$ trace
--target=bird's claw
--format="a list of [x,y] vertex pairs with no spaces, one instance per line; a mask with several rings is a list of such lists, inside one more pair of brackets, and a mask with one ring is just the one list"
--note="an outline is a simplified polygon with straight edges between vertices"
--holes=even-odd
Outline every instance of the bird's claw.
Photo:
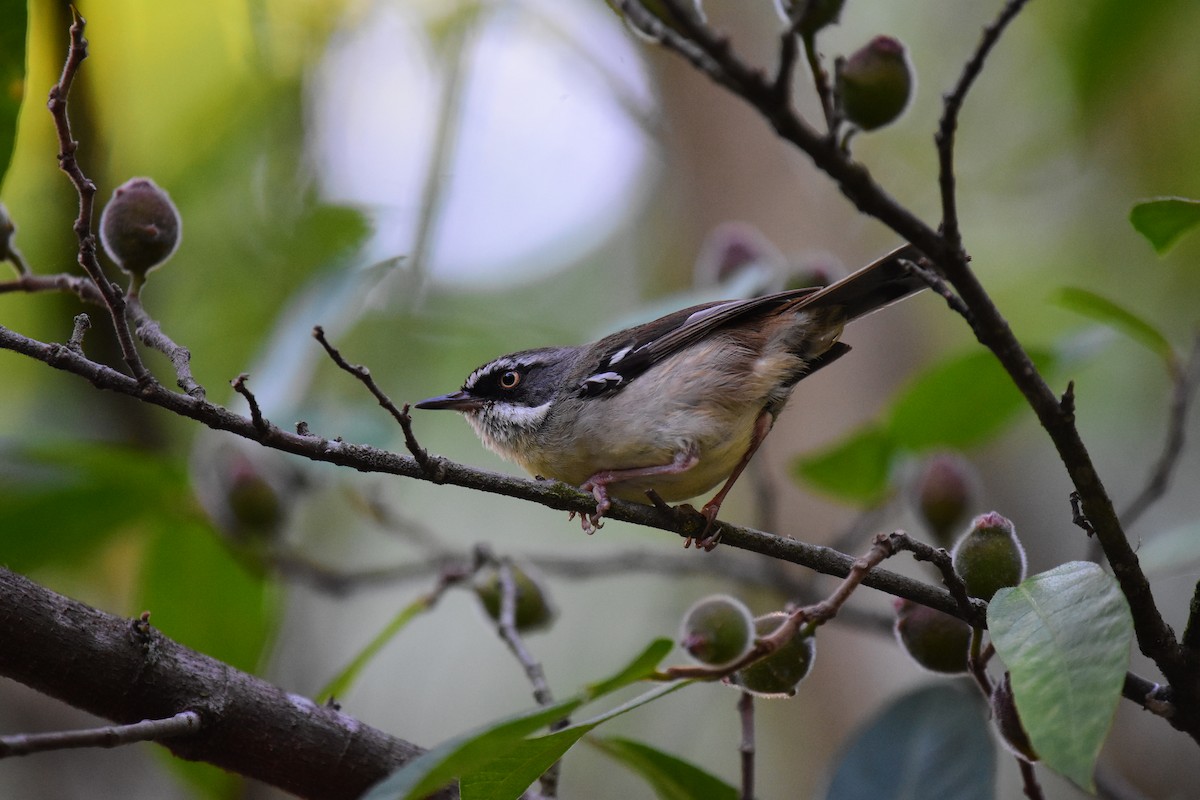
[[676,511],[684,514],[701,516],[706,521],[698,536],[688,535],[684,545],[685,549],[689,548],[695,543],[697,551],[711,552],[720,542],[723,529],[719,526],[714,527],[720,506],[709,503],[704,506],[698,511],[689,504],[682,504],[676,507]]
[[[582,530],[589,536],[603,527],[603,516],[611,507],[611,503],[608,497],[605,483],[595,483],[589,480],[580,486],[581,491],[591,492],[596,501],[596,509],[593,513],[579,512]],[[572,519],[576,512],[571,512]]]

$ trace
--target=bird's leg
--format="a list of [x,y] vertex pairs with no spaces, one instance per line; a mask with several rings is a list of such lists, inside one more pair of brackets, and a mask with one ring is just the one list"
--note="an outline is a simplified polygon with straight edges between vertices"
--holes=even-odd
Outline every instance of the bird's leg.
[[581,513],[581,521],[584,532],[591,534],[601,526],[603,516],[611,506],[607,491],[608,485],[635,479],[681,473],[695,466],[700,459],[696,447],[692,446],[676,453],[672,462],[668,464],[615,470],[604,470],[594,474],[580,486],[581,490],[591,492],[596,500],[596,510],[592,515]]
[[[730,490],[772,428],[774,419],[769,412],[763,411],[756,421],[748,448],[740,461],[716,495],[704,505],[700,512],[706,518],[706,524],[700,536],[695,540],[697,548],[708,552],[715,548],[720,539],[720,529],[710,535],[710,531],[714,524],[720,508]],[[690,537],[685,543],[685,547],[691,546],[692,541]]]

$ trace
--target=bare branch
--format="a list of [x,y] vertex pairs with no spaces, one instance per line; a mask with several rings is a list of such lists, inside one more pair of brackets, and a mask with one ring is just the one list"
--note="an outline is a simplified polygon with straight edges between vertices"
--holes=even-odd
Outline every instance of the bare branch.
[[[523,668],[534,690],[534,698],[538,705],[545,707],[553,704],[554,699],[541,664],[527,648],[517,628],[518,589],[510,559],[495,560],[501,592],[500,614],[496,624],[499,634]],[[561,769],[561,761],[556,761],[539,778],[542,795],[547,798],[557,797],[558,780]],[[551,731],[561,730],[570,724],[569,719],[565,717],[554,722],[550,727]]]
[[737,706],[741,723],[741,738],[739,746],[739,752],[741,760],[741,800],[754,800],[755,770],[755,730],[754,697],[750,692],[742,691],[739,697]]
[[92,230],[96,186],[83,172],[76,158],[79,143],[72,136],[68,113],[68,96],[77,72],[88,54],[88,44],[84,36],[86,21],[72,6],[73,23],[70,28],[70,47],[59,82],[50,89],[48,107],[52,115],[59,143],[59,166],[72,182],[80,198],[79,214],[74,225],[74,230],[79,241],[78,262],[99,290],[110,313],[124,362],[136,379],[143,384],[153,382],[153,378],[142,363],[126,320],[126,300],[122,292],[108,280],[97,258],[96,238]]
[[1145,511],[1164,495],[1183,449],[1186,433],[1186,421],[1200,375],[1200,333],[1193,340],[1186,367],[1173,374],[1173,389],[1163,450],[1152,469],[1143,488],[1120,514],[1122,525],[1127,528],[1133,525]]
[[[260,423],[208,402],[168,390],[159,384],[144,388],[135,380],[107,366],[93,362],[61,345],[39,342],[0,326],[0,349],[8,349],[43,362],[52,367],[81,376],[99,388],[127,395],[199,422],[216,430],[224,430],[269,447],[318,461],[352,468],[362,472],[393,474],[438,483],[445,483],[537,502],[551,509],[581,513],[594,510],[595,501],[592,495],[556,481],[527,480],[476,469],[441,459],[442,474],[431,475],[414,459],[374,447],[284,430],[263,419]],[[832,549],[725,523],[722,543],[805,566],[820,572],[841,577],[848,574],[855,560]],[[877,571],[867,577],[865,585],[956,615],[961,613],[952,597],[945,591],[893,573]],[[615,500],[608,518],[673,532],[682,537],[695,534],[694,527],[650,506]],[[983,613],[981,603],[975,613]]]
[[908,270],[922,279],[933,291],[944,299],[949,307],[965,319],[970,324],[972,320],[971,312],[962,300],[935,271],[926,268],[916,261],[903,260],[904,264]]
[[426,450],[420,446],[412,429],[412,422],[407,403],[401,409],[380,389],[372,377],[368,368],[363,365],[352,365],[341,355],[340,351],[329,343],[321,326],[314,326],[313,336],[319,342],[336,365],[356,378],[369,390],[383,408],[388,411],[401,427],[405,440],[406,447],[420,465],[431,475],[438,476],[441,470],[441,463],[436,459],[432,458]]
[[251,423],[260,434],[269,434],[273,427],[263,416],[256,398],[246,385],[249,378],[248,373],[242,373],[230,383],[232,388],[247,401],[251,415]]
[[1037,779],[1036,773],[1032,764],[1022,758],[1018,757],[1016,759],[1022,778],[1023,789],[1025,796],[1031,800],[1044,800],[1044,795]]
[[202,760],[308,798],[341,798],[361,795],[367,788],[421,753],[421,748],[390,736],[331,707],[319,705],[173,642],[142,620],[131,621],[105,613],[52,592],[19,575],[0,569],[0,672],[44,694],[118,723],[170,718],[183,711],[198,713],[202,726],[191,735],[162,740],[162,744],[183,759]]
[[0,737],[0,759],[13,756],[21,756],[39,752],[76,748],[90,748],[94,747],[111,748],[144,741],[158,741],[191,734],[199,730],[201,723],[200,715],[194,711],[184,711],[167,718],[143,721],[124,725],[115,725],[89,729],[38,734],[21,734]]
[[159,324],[145,310],[141,303],[139,296],[131,295],[128,299],[128,312],[135,324],[135,334],[145,345],[162,353],[169,359],[175,372],[178,386],[189,395],[202,400],[206,397],[205,389],[194,379],[190,367],[191,354],[189,349],[177,344],[163,332]]
[[1009,0],[994,21],[986,27],[974,53],[965,65],[954,89],[944,97],[944,109],[935,138],[939,160],[939,180],[942,202],[942,232],[948,246],[958,251],[962,244],[958,218],[954,170],[954,146],[959,114],[968,92],[982,70],[985,60],[998,41],[1010,22],[1018,15],[1028,0]]
[[936,548],[912,537],[903,531],[898,531],[890,534],[891,546],[896,551],[908,551],[912,553],[915,560],[932,563],[940,572],[944,583],[962,610],[964,619],[970,615],[973,605],[965,584],[954,568],[950,554],[943,548]]

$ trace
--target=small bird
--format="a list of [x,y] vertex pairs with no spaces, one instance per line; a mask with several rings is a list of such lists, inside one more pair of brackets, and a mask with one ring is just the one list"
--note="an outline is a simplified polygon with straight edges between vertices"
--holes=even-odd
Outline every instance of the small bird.
[[908,244],[827,287],[798,289],[750,299],[712,302],[689,307],[585,345],[537,348],[501,356],[472,371],[459,391],[420,401],[415,408],[461,411],[486,447],[538,477],[557,479],[591,493],[597,502],[595,512],[581,515],[585,532],[598,529],[614,498],[649,504],[656,496],[671,503],[702,495],[724,480],[721,490],[700,510],[706,521],[696,545],[710,551],[720,537],[710,533],[722,502],[771,429],[798,381],[846,354],[851,347],[838,341],[845,324],[926,288],[927,282],[910,266],[922,256]]

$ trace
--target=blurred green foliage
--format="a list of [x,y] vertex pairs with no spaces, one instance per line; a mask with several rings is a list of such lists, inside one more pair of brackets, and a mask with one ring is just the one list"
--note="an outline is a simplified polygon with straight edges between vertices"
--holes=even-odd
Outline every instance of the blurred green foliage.
[[4,184],[4,179],[12,155],[19,112],[25,93],[25,50],[27,13],[25,0],[0,0],[0,20],[5,20],[0,26],[0,189]]

